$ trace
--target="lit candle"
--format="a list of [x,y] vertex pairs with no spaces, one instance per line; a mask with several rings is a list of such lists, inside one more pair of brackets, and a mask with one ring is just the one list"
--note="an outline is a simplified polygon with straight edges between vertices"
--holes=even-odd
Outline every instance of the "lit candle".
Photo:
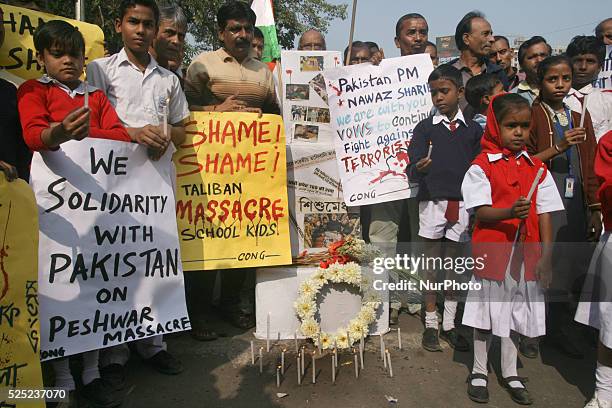
[[335,362],[336,367],[338,367],[339,363],[338,365],[338,352],[337,348],[334,348],[334,352]]
[[385,360],[384,351],[385,347],[384,346],[384,341],[382,332],[379,336],[380,340],[380,349],[381,359],[384,360]]
[[431,140],[429,142],[428,153],[426,157],[426,159],[430,159],[431,157],[431,155],[433,147]]
[[391,361],[390,353],[387,349],[386,351],[386,354],[388,362],[389,371],[390,377],[393,377],[393,371]]
[[263,347],[260,347],[259,350],[259,363],[260,375],[263,371],[263,354],[262,356],[263,351]]
[[537,174],[532,184],[527,197],[527,201],[531,201],[531,198],[533,194],[544,171],[544,167],[540,167],[538,170]]
[[255,363],[254,345],[254,342],[252,341],[250,342],[251,350],[251,355],[252,365],[256,364]]
[[267,316],[267,327],[266,346],[266,351],[269,352],[270,350],[270,313],[268,313]]
[[353,350],[354,361],[355,371],[355,378],[358,378],[359,371],[359,367],[357,355],[355,352],[354,348]]
[[316,349],[312,354],[312,383],[315,384],[316,382],[316,362],[315,364],[316,358]]
[[319,331],[318,336],[318,348],[320,355],[322,352],[321,335],[321,334]]
[[297,337],[297,329],[294,333],[294,337],[296,353],[300,352],[299,351]]
[[301,375],[300,358],[300,354],[298,353],[296,358],[297,364],[296,362],[297,372],[298,384],[301,384]]
[[398,327],[397,331],[398,335],[398,344],[399,350],[402,350],[402,344],[401,333],[401,329]]
[[364,337],[363,333],[362,333],[360,341],[360,357],[361,369],[365,368],[364,367],[364,361],[363,357],[364,349]]
[[305,346],[302,346],[301,355],[301,375],[303,376],[305,373]]
[[386,355],[386,351],[385,349],[383,356],[383,360],[385,371],[387,368],[387,362]]
[[277,366],[276,374],[276,378],[277,388],[281,387],[280,386],[280,373],[281,367],[279,366]]
[[285,368],[285,353],[286,349],[282,349],[281,354],[281,372],[284,376]]
[[89,97],[88,82],[86,79],[84,82],[84,108],[88,109],[89,107]]
[[335,384],[335,380],[336,368],[335,363],[334,356],[333,353],[331,357],[332,363],[332,383]]

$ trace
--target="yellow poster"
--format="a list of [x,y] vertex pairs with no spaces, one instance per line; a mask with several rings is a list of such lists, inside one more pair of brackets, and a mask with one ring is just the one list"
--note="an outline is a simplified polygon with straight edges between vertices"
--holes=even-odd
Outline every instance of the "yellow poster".
[[78,28],[85,40],[85,63],[104,56],[104,35],[101,29],[96,25],[23,8],[0,4],[4,14],[4,21],[0,23],[4,25],[5,39],[0,49],[0,67],[4,68],[4,72],[0,71],[0,76],[13,81],[18,85],[26,80],[40,78],[44,73],[41,66],[36,62],[36,53],[33,42],[33,36],[37,27],[44,22],[55,19],[67,21]]
[[22,180],[7,182],[4,173],[0,173],[0,391],[0,406],[34,406],[45,407],[44,401],[22,400],[9,398],[9,389],[42,389],[42,379],[39,355],[39,317],[37,288],[38,232],[37,209],[33,193],[29,186]]
[[264,115],[260,118],[255,113],[228,113],[194,112],[186,128],[187,140],[174,157],[177,174],[177,217],[182,260],[184,270],[203,270],[291,264],[291,258],[288,219],[285,137],[282,117],[275,115]]

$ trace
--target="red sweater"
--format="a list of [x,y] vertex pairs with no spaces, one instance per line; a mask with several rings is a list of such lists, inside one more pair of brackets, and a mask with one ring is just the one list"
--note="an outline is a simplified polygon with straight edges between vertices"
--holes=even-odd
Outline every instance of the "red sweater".
[[[17,93],[19,114],[23,131],[23,138],[30,149],[34,151],[49,150],[41,138],[42,132],[54,122],[62,122],[70,112],[84,105],[84,95],[78,94],[73,98],[58,86],[51,83],[42,83],[36,80],[28,80],[20,86]],[[90,124],[89,137],[131,142],[130,137],[104,93],[99,90],[89,93]]]
[[605,231],[612,231],[612,131],[608,131],[600,140],[594,166],[595,172],[601,183],[598,193],[599,199],[601,202]]

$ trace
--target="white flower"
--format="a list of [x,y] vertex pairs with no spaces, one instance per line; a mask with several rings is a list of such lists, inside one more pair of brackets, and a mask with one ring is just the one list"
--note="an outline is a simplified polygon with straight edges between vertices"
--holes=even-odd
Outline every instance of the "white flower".
[[300,295],[305,296],[303,295],[310,297],[314,295],[315,295],[316,290],[317,290],[310,281],[311,280],[307,280],[303,282],[302,283],[298,291]]
[[349,347],[347,334],[347,330],[344,328],[339,328],[337,332],[336,337],[337,347],[340,349],[344,349]]
[[358,319],[353,319],[349,324],[349,333],[352,339],[360,339],[363,335],[365,338],[365,336],[367,332],[367,325],[364,325],[363,322]]
[[320,288],[326,284],[327,284],[327,278],[325,277],[325,273],[321,271],[319,271],[315,273],[311,279],[311,283],[312,282],[317,285],[319,290],[322,289]]
[[319,326],[316,321],[312,318],[307,318],[302,321],[301,327],[301,331],[305,336],[313,338],[317,334],[319,330]]
[[368,324],[374,321],[376,316],[375,312],[370,308],[369,307],[365,307],[359,312],[358,317],[358,319]]
[[344,281],[350,284],[354,285],[359,286],[361,281],[361,267],[357,264],[353,262],[348,262],[350,263],[345,264],[343,270],[343,275]]
[[321,345],[322,349],[326,349],[331,348],[332,344],[332,341],[330,336],[326,333],[321,333]]
[[315,306],[314,302],[300,298],[294,305],[294,306],[299,317],[302,319],[310,318],[314,316]]

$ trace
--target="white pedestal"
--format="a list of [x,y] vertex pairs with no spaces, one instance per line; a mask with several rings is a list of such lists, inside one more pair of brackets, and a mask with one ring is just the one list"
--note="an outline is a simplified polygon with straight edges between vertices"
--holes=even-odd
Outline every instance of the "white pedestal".
[[[299,333],[300,321],[295,313],[294,302],[298,299],[298,285],[313,274],[317,267],[303,266],[260,268],[256,274],[256,330],[255,337],[259,339],[266,339],[267,333],[267,317],[270,312],[270,334],[271,340],[281,339],[293,339],[295,331],[298,330],[298,338],[305,338]],[[329,289],[323,288],[325,296],[323,301],[319,308],[321,319],[320,323],[323,329],[330,330],[344,326],[357,315],[361,307],[361,299],[359,295],[350,293],[345,290],[337,290],[330,285]],[[383,302],[379,308],[376,321],[370,325],[370,334],[388,333],[389,329],[389,302]]]

